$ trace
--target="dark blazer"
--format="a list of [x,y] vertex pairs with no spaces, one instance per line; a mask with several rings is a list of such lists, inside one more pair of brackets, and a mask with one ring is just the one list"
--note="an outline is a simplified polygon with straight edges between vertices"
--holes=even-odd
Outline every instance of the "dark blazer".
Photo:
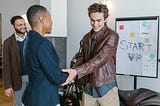
[[24,49],[24,54],[25,64],[27,68],[29,77],[29,82],[28,86],[27,86],[23,96],[22,101],[23,102],[25,106],[55,106],[59,103],[58,90],[58,85],[63,83],[66,79],[67,78],[67,74],[63,73],[59,67],[59,60],[56,51],[54,47],[50,41],[44,38],[38,33],[32,30],[33,31],[30,31],[28,36],[25,42]]
[[20,56],[18,46],[16,41],[15,34],[14,34],[8,38],[4,41],[3,48],[3,61],[2,76],[4,84],[4,87],[5,89],[10,88],[14,88],[12,89],[17,90],[21,89],[22,84],[21,75],[20,59]]

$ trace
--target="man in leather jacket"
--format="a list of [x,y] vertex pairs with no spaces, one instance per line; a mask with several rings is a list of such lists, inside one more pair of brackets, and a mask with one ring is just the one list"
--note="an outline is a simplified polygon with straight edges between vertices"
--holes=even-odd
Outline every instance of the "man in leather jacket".
[[[119,106],[118,88],[117,88],[115,67],[116,53],[119,38],[118,34],[107,26],[106,23],[108,16],[108,11],[107,6],[99,3],[93,3],[88,9],[88,14],[90,19],[90,23],[92,27],[91,31],[89,32],[83,37],[81,46],[82,48],[78,56],[77,61],[74,65],[73,67],[74,69],[72,70],[76,70],[78,77],[78,79],[83,78],[85,79],[84,92],[83,99],[83,106]],[[71,82],[72,78],[68,79],[68,83]]]

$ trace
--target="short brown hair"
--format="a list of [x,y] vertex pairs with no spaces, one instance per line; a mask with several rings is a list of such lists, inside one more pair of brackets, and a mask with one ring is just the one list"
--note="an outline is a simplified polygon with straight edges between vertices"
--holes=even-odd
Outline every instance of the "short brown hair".
[[109,14],[108,15],[109,11],[106,5],[105,5],[101,3],[95,3],[91,5],[90,5],[88,9],[88,14],[90,18],[90,14],[93,13],[97,12],[104,13],[104,17],[105,19],[108,18]]

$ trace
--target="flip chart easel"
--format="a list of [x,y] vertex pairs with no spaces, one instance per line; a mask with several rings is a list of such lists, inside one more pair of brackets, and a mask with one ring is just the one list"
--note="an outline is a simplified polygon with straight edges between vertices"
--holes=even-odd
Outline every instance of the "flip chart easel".
[[134,17],[120,18],[116,18],[116,24],[115,22],[116,27],[116,31],[119,35],[119,42],[117,50],[116,61],[116,73],[121,75],[125,75],[134,76],[134,88],[136,88],[137,82],[137,77],[142,77],[157,78],[158,76],[158,63],[159,35],[159,16],[151,16],[147,17]]

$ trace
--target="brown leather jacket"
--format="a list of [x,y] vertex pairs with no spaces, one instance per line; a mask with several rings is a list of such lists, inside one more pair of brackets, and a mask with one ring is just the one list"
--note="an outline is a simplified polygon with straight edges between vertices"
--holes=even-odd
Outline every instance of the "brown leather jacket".
[[[95,87],[104,85],[116,81],[116,77],[115,76],[116,74],[115,69],[115,65],[116,53],[119,37],[117,33],[106,26],[103,29],[98,32],[93,32],[92,30],[83,37],[82,42],[82,48],[81,52],[78,57],[77,61],[74,65],[73,67],[77,70],[78,76],[78,78],[80,78],[84,77],[86,82],[86,85],[90,87]],[[93,56],[93,58],[90,57],[90,53],[91,39],[92,37],[96,37],[96,40],[92,54]]]

